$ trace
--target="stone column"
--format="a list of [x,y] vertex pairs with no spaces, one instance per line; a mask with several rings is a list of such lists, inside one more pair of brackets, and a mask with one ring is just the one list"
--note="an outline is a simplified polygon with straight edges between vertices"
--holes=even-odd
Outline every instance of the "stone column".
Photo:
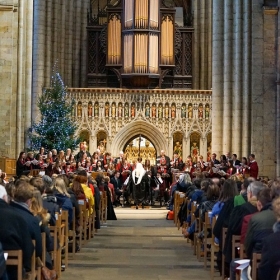
[[193,69],[193,76],[194,74],[193,83],[193,88],[195,89],[199,89],[200,72],[199,69],[198,64],[199,66],[199,50],[198,46],[200,45],[199,42],[199,20],[200,12],[198,8],[198,0],[194,0],[193,2],[192,0],[192,4],[194,16],[193,22],[194,30],[194,49],[197,51],[194,51],[193,57],[194,62]]
[[233,38],[233,78],[234,82],[233,86],[232,103],[232,111],[234,112],[232,118],[232,129],[233,133],[232,142],[232,148],[231,153],[237,153],[238,157],[242,156],[241,152],[242,144],[241,146],[242,140],[241,136],[242,128],[242,113],[241,109],[242,103],[242,69],[243,71],[242,62],[242,31],[243,33],[242,26],[243,19],[242,8],[242,0],[237,0],[233,8],[234,9],[233,13],[234,17],[233,22],[234,33]]
[[199,64],[200,74],[199,89],[206,89],[205,73],[207,70],[206,56],[207,54],[207,46],[205,38],[206,36],[206,29],[205,22],[206,24],[205,18],[206,14],[205,7],[205,0],[201,0],[199,1],[200,11],[200,19],[199,30],[200,34],[199,47],[197,50],[199,51],[200,62]]
[[183,136],[182,143],[182,161],[185,161],[187,156],[188,156],[187,145],[187,139],[184,137]]
[[232,89],[233,85],[232,70],[232,57],[233,59],[232,50],[232,44],[233,34],[232,30],[233,22],[233,1],[224,1],[224,41],[223,45],[224,49],[224,54],[223,58],[224,64],[224,76],[223,87],[224,85],[223,94],[223,153],[229,152],[231,151],[232,129]]
[[46,6],[47,4],[46,11],[46,16],[45,35],[45,56],[46,54],[45,63],[45,85],[47,88],[50,84],[51,77],[52,73],[52,69],[54,65],[52,64],[53,48],[52,50],[53,44],[52,20],[53,12],[53,1],[46,1]]
[[61,29],[62,33],[61,40],[61,45],[60,49],[61,53],[60,57],[61,71],[63,80],[64,80],[66,67],[66,59],[65,61],[66,55],[67,37],[66,23],[67,23],[66,19],[68,15],[67,12],[66,5],[69,5],[68,0],[61,0],[61,9],[62,13],[61,18]]
[[74,70],[73,75],[74,73],[72,85],[74,87],[80,87],[79,79],[80,75],[80,52],[81,34],[81,30],[80,26],[81,18],[82,2],[80,1],[76,1],[74,12],[75,24],[74,34],[73,38],[74,40],[73,45],[74,43],[73,54],[73,60],[75,61],[73,65]]
[[194,53],[194,89],[211,89],[212,79],[212,69],[211,71],[212,63],[212,0],[193,0],[194,24],[194,49],[196,50]]
[[66,44],[66,50],[67,48],[65,63],[66,63],[65,74],[65,81],[66,85],[71,86],[72,86],[72,77],[73,49],[73,33],[74,23],[73,18],[69,15],[73,15],[74,11],[74,0],[68,0],[67,5],[68,5],[68,9],[66,10],[67,16],[66,15],[67,21],[67,29],[66,29],[68,34],[67,39],[69,39],[65,42]]
[[213,29],[212,20],[212,0],[207,0],[206,3],[206,10],[207,16],[206,20],[207,36],[207,43],[206,41],[207,49],[207,84],[206,89],[209,90],[212,88],[212,36],[213,32],[212,27]]
[[258,1],[252,1],[252,49],[252,56],[251,61],[252,65],[251,78],[252,78],[251,85],[251,113],[252,120],[251,121],[251,152],[255,154],[260,165],[262,160],[265,155],[263,149],[264,148],[263,143],[264,139],[263,139],[264,117],[263,119],[264,93],[263,89],[264,83],[263,77],[264,51],[264,35],[263,14],[262,7],[259,3],[264,1],[256,0]]
[[87,12],[88,6],[84,4],[82,7],[81,16],[82,16],[81,21],[81,40],[80,44],[81,48],[81,63],[80,76],[81,74],[80,81],[81,87],[86,87],[87,81],[87,32],[86,28],[87,24]]
[[32,93],[32,114],[31,116],[33,122],[36,118],[39,114],[39,111],[37,105],[37,99],[38,95],[42,92],[42,88],[45,84],[44,74],[45,70],[45,25],[44,25],[46,18],[46,1],[34,0],[34,14],[33,37],[33,70],[32,74],[33,78]]
[[[261,175],[268,176],[271,178],[275,178],[276,172],[276,167],[275,163],[276,159],[276,154],[275,150],[277,149],[276,142],[276,131],[278,131],[280,127],[276,126],[277,111],[275,103],[277,99],[277,87],[276,83],[277,75],[277,66],[276,61],[277,54],[275,48],[277,45],[277,38],[276,33],[277,27],[277,15],[273,14],[266,14],[266,12],[262,11],[263,15],[263,37],[264,35],[263,44],[263,85],[262,89],[263,101],[262,109],[263,121],[263,127],[261,128],[263,140],[262,143],[262,153],[257,154],[258,160],[263,159],[259,174]],[[253,137],[258,139],[257,134]],[[252,124],[256,123],[253,119]],[[275,149],[271,148],[275,146]]]
[[[277,29],[278,30],[277,37],[277,90],[276,109],[276,128],[280,128],[280,31],[279,33],[280,27],[280,15],[278,11],[277,24],[278,24]],[[276,161],[277,167],[276,172],[276,176],[280,176],[280,129],[276,129]],[[278,0],[278,7],[280,4],[280,0]]]
[[[33,0],[27,0],[26,3],[25,18],[26,16],[26,39],[25,48],[26,56],[25,54],[26,59],[25,66],[24,65],[25,71],[25,127],[24,125],[26,134],[31,126],[31,116],[32,106],[31,102],[32,98],[31,91],[32,93],[32,52],[33,46],[32,48],[33,30]],[[27,137],[25,137],[25,147],[29,146],[28,145]]]
[[17,60],[18,58],[17,65],[17,76],[18,82],[17,87],[17,103],[16,114],[17,112],[16,127],[17,134],[16,139],[17,139],[16,148],[16,154],[18,155],[20,150],[24,148],[22,144],[23,137],[22,139],[23,131],[23,117],[25,105],[24,98],[24,65],[25,39],[24,41],[25,34],[24,30],[25,26],[24,22],[25,6],[26,2],[23,0],[19,2],[18,19],[18,53]]
[[252,33],[251,26],[251,22],[252,18],[251,11],[251,0],[244,0],[243,3],[243,76],[242,78],[243,82],[242,95],[243,93],[242,100],[242,155],[247,157],[250,152],[251,141],[250,136],[250,124],[251,120],[250,115],[251,106],[250,101],[251,97],[251,31]]
[[212,89],[212,152],[218,153],[218,155],[222,153],[223,149],[222,145],[223,145],[223,88],[223,44],[224,36],[223,38],[224,24],[224,15],[223,10],[224,4],[224,0],[213,0],[213,55],[212,62],[213,60],[212,75],[213,82]]

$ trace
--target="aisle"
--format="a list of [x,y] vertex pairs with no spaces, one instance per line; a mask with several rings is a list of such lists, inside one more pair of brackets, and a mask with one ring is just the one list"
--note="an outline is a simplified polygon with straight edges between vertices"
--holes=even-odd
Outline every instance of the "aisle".
[[172,221],[168,221],[164,219],[167,211],[162,209],[141,210],[116,208],[117,221],[108,221],[106,227],[102,227],[96,236],[82,248],[80,252],[76,254],[76,260],[69,260],[69,267],[62,274],[62,279],[75,280],[85,280],[89,279],[106,280],[112,279],[116,280],[120,279],[125,280],[157,280],[186,279],[191,280],[202,279],[210,279],[210,274],[209,270],[204,270],[203,263],[197,261],[190,246],[175,227]]

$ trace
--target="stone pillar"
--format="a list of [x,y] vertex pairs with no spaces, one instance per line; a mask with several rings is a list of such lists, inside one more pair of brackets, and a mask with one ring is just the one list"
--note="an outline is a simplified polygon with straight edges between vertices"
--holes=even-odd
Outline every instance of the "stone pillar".
[[193,88],[195,89],[199,89],[200,72],[199,69],[198,64],[199,66],[199,47],[198,49],[199,43],[199,20],[200,12],[198,8],[198,1],[196,0],[194,0],[192,3],[194,17],[193,21],[194,31],[194,49],[197,51],[194,51],[193,58],[194,62],[193,67],[193,76],[194,74],[193,81]]
[[219,156],[223,150],[223,100],[223,45],[224,36],[223,38],[224,26],[224,0],[213,0],[213,56],[212,61],[213,65],[212,70],[212,78],[213,82],[212,89],[212,145],[212,152],[217,153]]
[[262,6],[260,4],[261,1],[257,0],[258,1],[252,1],[252,49],[252,57],[251,62],[252,66],[251,79],[252,77],[251,87],[251,118],[252,116],[251,125],[251,152],[255,154],[260,165],[265,155],[263,149],[264,148],[263,143],[263,136],[264,120],[263,115],[264,97],[263,86],[264,82],[263,75],[264,51],[264,37],[263,31],[264,31]]
[[212,61],[212,0],[193,0],[194,24],[194,50],[195,48],[194,57],[194,83],[193,87],[196,89],[211,89],[212,79],[211,75],[212,73],[211,67]]
[[[273,14],[267,14],[262,8],[263,20],[263,68],[263,83],[262,90],[263,102],[262,106],[263,126],[261,129],[263,139],[262,144],[262,153],[258,154],[258,160],[263,159],[259,174],[261,175],[268,176],[271,178],[275,178],[276,172],[276,164],[275,166],[276,156],[275,149],[271,148],[272,146],[277,148],[276,143],[275,131],[280,130],[276,125],[276,115],[277,117],[275,102],[277,98],[277,86],[275,81],[277,80],[277,68],[276,59],[277,55],[275,49],[277,42],[276,32],[277,28],[277,15]],[[258,139],[258,133],[255,133],[254,138]],[[254,125],[256,121],[252,120],[252,124]],[[254,97],[255,92],[251,91]]]
[[50,84],[51,77],[52,71],[54,65],[52,64],[53,48],[52,50],[53,44],[53,36],[52,27],[53,7],[53,1],[45,1],[47,2],[46,13],[46,19],[47,17],[45,28],[46,32],[45,33],[45,49],[46,47],[45,54],[45,81],[45,85],[47,88]]
[[[280,126],[280,31],[279,33],[280,27],[280,15],[278,11],[277,24],[278,24],[277,28],[278,30],[277,37],[277,90],[276,109],[276,165],[277,167],[276,172],[276,176],[280,177],[280,128],[279,130]],[[280,0],[278,0],[278,7],[280,4]]]
[[82,29],[81,36],[81,40],[80,44],[81,52],[81,57],[80,82],[80,86],[82,87],[86,87],[87,81],[87,37],[86,29],[87,23],[87,15],[88,5],[83,4],[85,5],[82,6],[81,17],[81,31]]
[[207,85],[206,89],[210,90],[212,87],[212,36],[213,32],[212,27],[213,29],[212,22],[212,4],[213,6],[212,0],[207,0],[206,3],[206,11],[207,15],[206,19],[207,39],[206,46],[207,44]]
[[242,95],[242,155],[247,157],[250,152],[251,141],[250,136],[250,124],[251,120],[250,115],[251,103],[250,105],[251,93],[251,31],[251,22],[252,18],[251,11],[251,0],[244,0],[243,3],[243,64],[243,73],[242,78],[243,82]]
[[59,65],[61,70],[62,78],[64,81],[65,69],[66,62],[65,60],[66,44],[67,40],[66,33],[66,22],[67,12],[66,5],[69,5],[68,1],[64,0],[60,0],[60,12],[61,14],[59,19],[59,23],[61,30],[61,35],[59,38],[59,45],[60,61]]
[[25,48],[24,44],[25,42],[24,38],[25,36],[24,31],[25,23],[24,25],[25,19],[24,21],[25,7],[25,1],[21,0],[23,1],[19,1],[18,14],[18,20],[19,24],[18,29],[18,53],[17,60],[18,58],[17,65],[17,88],[17,120],[16,118],[17,133],[16,154],[18,155],[20,150],[24,148],[22,144],[23,140],[22,136],[24,132],[23,127],[23,117],[25,105],[24,94],[24,58],[25,52],[24,54]]
[[71,85],[72,77],[72,71],[73,51],[73,34],[74,22],[72,17],[69,16],[74,14],[74,0],[68,0],[67,4],[68,3],[66,11],[67,15],[66,17],[67,21],[67,27],[66,31],[68,34],[66,43],[66,47],[67,53],[66,51],[65,68],[65,84],[67,85]]
[[224,41],[223,45],[224,49],[223,61],[224,61],[223,67],[224,65],[223,98],[223,153],[229,152],[231,151],[232,129],[232,88],[233,84],[232,73],[232,41],[233,35],[232,31],[233,21],[233,1],[224,1]]
[[39,114],[39,111],[37,105],[37,99],[38,95],[42,93],[42,88],[45,84],[44,74],[45,72],[45,25],[44,25],[46,18],[46,1],[34,0],[34,14],[33,37],[33,70],[32,74],[33,78],[32,91],[32,113],[31,117],[33,122]]
[[73,58],[75,61],[74,65],[73,63],[74,72],[73,75],[74,73],[72,84],[73,87],[80,87],[79,79],[80,75],[80,53],[81,35],[80,24],[81,18],[82,2],[80,1],[76,1],[75,6],[74,12],[75,24],[73,40],[74,39],[73,45],[74,43],[73,54]]
[[234,9],[233,14],[234,15],[233,22],[234,35],[233,36],[233,78],[234,82],[233,86],[232,103],[232,112],[234,112],[232,119],[232,129],[233,133],[232,142],[232,148],[231,152],[237,154],[239,158],[241,155],[241,146],[242,140],[241,136],[242,128],[242,113],[241,109],[242,103],[242,72],[243,68],[242,61],[242,31],[243,33],[242,26],[243,21],[242,6],[242,0],[237,0],[233,8]]
[[188,151],[187,146],[188,148],[187,143],[187,139],[184,137],[183,136],[182,143],[182,161],[185,161],[188,155]]
[[206,89],[205,73],[207,70],[207,63],[205,57],[207,54],[207,46],[205,38],[206,33],[205,18],[206,14],[205,7],[205,1],[208,1],[206,0],[201,0],[199,1],[200,11],[200,21],[199,28],[200,36],[199,43],[200,47],[196,50],[199,50],[200,64],[199,62],[200,76],[199,85],[199,89]]
[[[26,22],[25,34],[26,33],[25,53],[26,60],[24,68],[25,74],[25,123],[24,128],[26,134],[31,126],[31,122],[32,98],[31,92],[32,94],[32,52],[33,46],[32,48],[33,30],[33,0],[29,0],[27,1],[26,2],[26,8],[25,12]],[[27,137],[25,137],[25,146],[26,148],[29,144],[27,140]],[[20,152],[18,148],[17,153],[19,153]]]

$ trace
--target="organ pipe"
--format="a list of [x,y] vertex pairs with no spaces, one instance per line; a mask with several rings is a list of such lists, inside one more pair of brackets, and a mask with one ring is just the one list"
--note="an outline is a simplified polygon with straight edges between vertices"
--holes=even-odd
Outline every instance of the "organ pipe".
[[166,16],[166,18],[162,20],[161,27],[161,64],[166,65],[170,65],[174,64],[174,44],[173,40],[174,36],[174,29],[172,20],[170,16]]
[[120,19],[116,16],[114,14],[109,21],[108,26],[108,64],[120,64],[121,62],[121,23]]

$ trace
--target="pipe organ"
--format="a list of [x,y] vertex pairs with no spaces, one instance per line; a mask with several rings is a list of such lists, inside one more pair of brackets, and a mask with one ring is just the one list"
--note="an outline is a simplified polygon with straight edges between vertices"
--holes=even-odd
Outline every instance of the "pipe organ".
[[[175,87],[176,83],[175,75],[177,74],[178,78],[184,80],[183,86],[187,85],[184,81],[192,79],[191,73],[192,61],[192,57],[190,53],[187,57],[181,53],[182,49],[189,51],[192,44],[192,31],[187,30],[184,26],[182,34],[175,25],[175,15],[176,11],[174,6],[165,6],[165,1],[159,0],[114,0],[109,2],[106,8],[107,18],[107,23],[102,26],[98,26],[88,27],[89,33],[89,45],[95,53],[89,54],[90,59],[89,64],[91,73],[88,74],[89,80],[95,80],[97,86],[101,86],[104,75],[107,76],[107,86],[114,83],[124,88],[158,88]],[[105,64],[102,73],[99,69],[103,62],[98,58],[98,54],[103,47],[105,55]],[[181,38],[188,38],[183,43]],[[190,36],[184,36],[189,31]],[[95,37],[92,31],[96,33]],[[100,22],[97,18],[96,22]]]

